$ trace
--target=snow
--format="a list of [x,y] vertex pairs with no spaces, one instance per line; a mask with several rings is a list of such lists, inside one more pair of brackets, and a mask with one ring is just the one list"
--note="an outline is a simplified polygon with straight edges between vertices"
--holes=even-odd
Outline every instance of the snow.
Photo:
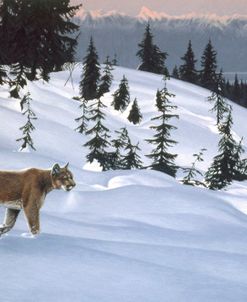
[[[71,99],[78,94],[79,66],[73,74],[75,89],[69,83],[64,86],[68,76],[67,72],[54,73],[49,84],[41,82],[29,83],[28,87],[34,100],[31,104],[38,118],[34,123],[37,129],[33,133],[33,139],[37,152],[18,152],[19,146],[15,140],[20,137],[19,127],[23,125],[25,117],[21,115],[18,101],[8,98],[7,87],[1,88],[0,107],[1,130],[0,135],[0,169],[20,169],[28,167],[50,168],[55,162],[62,164],[69,162],[77,184],[71,192],[53,191],[47,197],[41,212],[41,235],[34,238],[29,235],[24,216],[21,214],[13,230],[0,239],[0,266],[1,270],[0,291],[1,302],[27,301],[94,302],[131,302],[135,301],[154,302],[185,302],[232,301],[245,302],[247,298],[247,217],[247,182],[234,183],[225,190],[217,192],[182,185],[179,181],[159,172],[143,170],[99,172],[97,164],[89,165],[85,162],[86,148],[81,146],[87,141],[86,137],[74,131],[77,126],[74,119],[80,115],[78,101]],[[163,87],[162,76],[118,67],[114,70],[114,81],[110,93],[105,94],[104,103],[108,105],[106,125],[113,131],[126,126],[134,143],[140,142],[143,161],[148,162],[144,155],[149,153],[152,147],[143,140],[151,137],[153,133],[149,128],[151,117],[155,116],[154,100],[157,88]],[[177,96],[173,101],[178,107],[179,120],[175,119],[173,124],[179,128],[172,134],[179,143],[172,150],[178,153],[177,164],[190,167],[194,153],[205,147],[207,151],[204,157],[205,161],[197,166],[202,171],[206,170],[217,151],[218,136],[214,114],[208,111],[212,105],[205,101],[210,91],[173,79],[168,82],[168,89]],[[129,81],[132,102],[136,96],[143,115],[143,122],[138,126],[131,125],[127,119],[128,111],[121,115],[110,107],[112,96],[124,74]],[[235,138],[247,137],[247,129],[243,127],[247,110],[232,103],[233,109],[234,128]],[[4,208],[0,208],[1,220],[4,214]]]

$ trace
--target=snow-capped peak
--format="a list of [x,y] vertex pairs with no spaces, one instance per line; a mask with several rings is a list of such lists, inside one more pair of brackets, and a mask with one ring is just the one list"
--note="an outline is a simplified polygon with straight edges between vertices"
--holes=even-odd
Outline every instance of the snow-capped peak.
[[140,11],[138,15],[137,16],[138,19],[147,20],[155,20],[163,18],[169,16],[166,13],[162,12],[160,13],[152,10],[145,6],[143,6]]
[[76,17],[81,18],[79,19],[83,20],[88,17],[90,17],[92,19],[97,19],[106,17],[119,16],[125,16],[125,14],[124,13],[120,13],[115,10],[113,10],[105,12],[106,11],[99,9],[101,10],[94,10],[88,11],[90,10],[84,10],[86,9],[82,8],[77,12]]

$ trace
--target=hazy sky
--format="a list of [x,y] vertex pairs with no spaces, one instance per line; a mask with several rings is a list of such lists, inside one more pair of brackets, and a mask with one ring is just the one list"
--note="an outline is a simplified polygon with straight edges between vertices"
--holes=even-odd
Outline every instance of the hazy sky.
[[99,10],[101,9],[105,11],[114,10],[120,11],[130,15],[137,15],[143,5],[153,10],[165,12],[172,15],[178,15],[192,12],[201,13],[215,13],[219,15],[246,14],[247,14],[247,0],[127,0],[123,1],[115,0],[71,0],[72,3],[83,3],[83,7],[87,10]]

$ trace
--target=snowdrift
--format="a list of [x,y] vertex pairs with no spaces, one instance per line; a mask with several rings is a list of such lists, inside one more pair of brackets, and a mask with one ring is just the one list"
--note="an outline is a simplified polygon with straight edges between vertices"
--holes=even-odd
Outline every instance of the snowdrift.
[[[21,153],[17,151],[19,147],[15,140],[20,136],[19,127],[23,125],[25,118],[21,115],[18,101],[8,98],[7,87],[1,88],[0,101],[0,169],[19,169],[33,166],[47,168],[55,162],[64,164],[69,161],[77,183],[76,188],[70,192],[54,191],[48,195],[41,213],[41,235],[35,239],[27,238],[22,234],[28,230],[22,213],[13,231],[0,239],[0,300],[4,302],[26,301],[31,302],[58,301],[113,302],[170,302],[247,301],[247,271],[247,183],[234,183],[224,191],[214,192],[204,189],[184,186],[167,175],[153,171],[143,170],[98,172],[86,164],[85,157],[88,151],[83,145],[88,138],[75,132],[76,124],[74,119],[80,115],[78,101],[71,99],[78,94],[78,83],[80,76],[80,67],[73,73],[74,87],[69,83],[64,86],[68,76],[67,72],[54,73],[49,84],[41,82],[28,83],[33,100],[32,107],[38,118],[33,138],[37,152]],[[163,87],[162,76],[118,67],[114,70],[114,81],[110,93],[105,94],[104,103],[108,106],[106,110],[106,124],[112,131],[126,126],[134,143],[140,142],[144,162],[149,164],[144,155],[149,153],[151,147],[143,140],[153,135],[150,118],[156,115],[154,103],[157,88]],[[177,164],[188,167],[193,159],[192,154],[206,147],[205,160],[199,167],[202,172],[206,170],[217,151],[218,137],[214,114],[208,112],[211,106],[206,100],[210,91],[176,80],[170,80],[167,88],[176,95],[174,102],[178,107],[179,120],[173,120],[178,129],[172,133],[179,144],[172,150],[179,154]],[[135,126],[129,123],[127,117],[131,104],[124,114],[116,113],[110,106],[112,95],[124,74],[128,78],[132,101],[136,96],[143,115],[142,125]],[[244,130],[246,109],[233,104],[234,138],[247,137],[247,129]],[[4,209],[0,208],[0,218],[3,219]]]

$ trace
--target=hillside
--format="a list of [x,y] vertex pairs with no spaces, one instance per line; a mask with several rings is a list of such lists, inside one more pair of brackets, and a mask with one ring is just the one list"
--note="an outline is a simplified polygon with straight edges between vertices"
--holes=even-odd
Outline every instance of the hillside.
[[[0,169],[19,169],[29,167],[49,168],[56,162],[63,164],[69,161],[77,183],[76,188],[70,192],[54,191],[48,195],[41,213],[41,224],[42,234],[37,238],[30,238],[22,234],[27,232],[25,217],[21,214],[15,227],[8,235],[0,238],[0,265],[2,273],[0,284],[0,296],[2,302],[14,302],[18,301],[103,302],[185,302],[232,301],[245,302],[247,298],[247,235],[247,183],[234,183],[226,190],[215,192],[206,189],[183,186],[176,180],[162,173],[146,170],[99,172],[96,167],[88,165],[84,159],[88,151],[82,146],[88,139],[75,131],[76,125],[74,119],[80,115],[78,108],[79,102],[71,99],[78,94],[79,68],[73,74],[74,90],[70,82],[64,86],[68,76],[67,72],[53,73],[49,85],[41,82],[29,83],[29,89],[33,98],[32,107],[38,118],[33,138],[37,152],[18,153],[18,145],[15,140],[21,135],[19,127],[23,125],[25,118],[21,115],[18,101],[8,98],[7,87],[1,88],[0,107]],[[127,126],[131,138],[135,143],[140,142],[144,162],[149,164],[144,155],[149,153],[152,147],[143,140],[152,136],[150,117],[156,116],[154,102],[156,90],[163,85],[161,76],[119,67],[114,70],[114,82],[110,92],[103,97],[107,115],[106,124],[112,131]],[[177,164],[188,167],[193,159],[192,155],[203,147],[207,148],[204,162],[198,166],[202,172],[206,170],[217,150],[218,135],[216,130],[214,114],[209,112],[211,105],[205,101],[210,91],[176,80],[170,80],[167,88],[176,95],[174,102],[178,107],[179,120],[172,123],[179,128],[173,132],[175,140],[180,141],[173,150],[179,154]],[[126,118],[128,111],[121,115],[110,107],[113,94],[124,74],[128,78],[132,101],[136,96],[143,115],[143,120],[140,126],[131,125]],[[233,103],[234,134],[236,138],[247,137],[247,129],[243,127],[247,110]],[[0,219],[4,214],[4,209],[0,208]],[[244,145],[247,152],[246,139]]]

